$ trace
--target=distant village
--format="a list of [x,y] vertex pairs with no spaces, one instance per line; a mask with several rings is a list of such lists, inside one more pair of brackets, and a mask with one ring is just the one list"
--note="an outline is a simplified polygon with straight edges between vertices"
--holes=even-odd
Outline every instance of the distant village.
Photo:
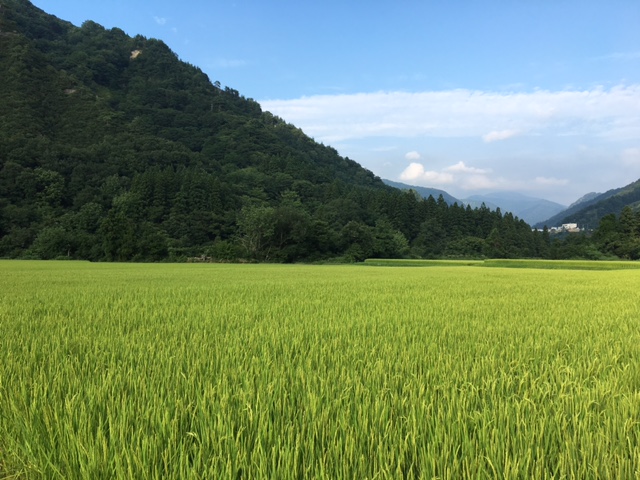
[[[549,233],[555,233],[553,234],[562,233],[578,233],[583,230],[579,228],[577,223],[567,223],[557,227],[549,227],[548,229]],[[539,231],[543,231],[543,229],[536,229]]]
[[551,227],[549,228],[549,232],[554,233],[559,233],[563,232],[576,233],[580,232],[582,230],[578,227],[577,223],[566,223],[568,224],[563,224],[559,227]]

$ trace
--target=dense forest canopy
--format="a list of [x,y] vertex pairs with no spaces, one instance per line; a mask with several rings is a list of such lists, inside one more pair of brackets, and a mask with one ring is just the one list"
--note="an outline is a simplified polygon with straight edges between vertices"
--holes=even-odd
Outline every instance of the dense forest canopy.
[[591,238],[552,241],[547,231],[538,232],[510,213],[450,205],[441,198],[421,199],[417,194],[392,188],[354,161],[306,136],[300,129],[261,109],[258,103],[212,81],[198,68],[180,61],[163,42],[138,36],[131,38],[118,28],[108,29],[88,20],[80,28],[42,12],[25,0],[0,0],[0,207],[0,258],[71,258],[98,261],[162,261],[201,257],[224,261],[282,261],[361,260],[368,257],[598,257],[605,254],[638,258],[639,249],[619,247],[640,223],[633,211],[624,218],[607,217],[604,228]]

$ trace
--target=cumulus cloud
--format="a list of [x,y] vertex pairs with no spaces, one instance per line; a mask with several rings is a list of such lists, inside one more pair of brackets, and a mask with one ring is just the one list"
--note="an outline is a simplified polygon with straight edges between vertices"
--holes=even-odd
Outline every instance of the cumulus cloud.
[[417,151],[410,151],[405,154],[405,158],[408,160],[418,160],[422,157],[421,156]]
[[483,140],[485,143],[489,143],[497,141],[505,140],[515,136],[519,134],[520,132],[516,130],[511,130],[507,129],[509,130],[493,131],[487,134],[483,135]]
[[416,137],[471,137],[482,138],[487,142],[506,139],[525,132],[537,135],[545,134],[555,136],[565,134],[623,138],[638,138],[640,134],[640,84],[605,89],[600,87],[589,90],[551,91],[542,90],[525,93],[507,93],[464,90],[433,91],[412,93],[408,92],[381,92],[346,95],[320,95],[288,100],[267,100],[261,102],[263,108],[302,128],[308,134],[324,142],[333,142],[351,139],[386,136],[407,138]]
[[425,185],[443,185],[450,184],[454,181],[454,177],[450,173],[433,171],[426,171],[423,165],[415,162],[409,165],[400,175],[400,179],[404,181]]
[[167,23],[167,19],[162,17],[154,16],[154,19],[157,24],[161,26],[163,26]]
[[456,164],[446,168],[445,170],[451,172],[469,174],[485,174],[490,172],[490,170],[481,169],[467,166],[462,160]]
[[450,185],[455,183],[464,189],[485,189],[497,187],[498,182],[491,180],[486,174],[491,171],[466,166],[463,161],[445,168],[438,170],[426,170],[423,164],[412,162],[400,175],[401,180],[407,182],[412,182],[418,185],[431,187],[436,186]]

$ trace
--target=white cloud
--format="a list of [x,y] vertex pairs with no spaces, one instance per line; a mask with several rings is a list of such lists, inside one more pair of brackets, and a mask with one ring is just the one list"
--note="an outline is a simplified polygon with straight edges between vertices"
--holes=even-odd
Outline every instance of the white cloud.
[[425,171],[424,166],[421,164],[413,162],[400,174],[400,179],[404,181],[412,182],[423,185],[440,185],[451,184],[454,180],[453,175],[445,172]]
[[519,134],[520,132],[516,130],[502,130],[500,131],[493,131],[487,134],[483,135],[483,141],[486,143],[492,143],[490,142],[505,140],[513,137]]
[[306,133],[324,142],[330,143],[350,139],[387,136],[404,138],[425,137],[474,137],[492,141],[509,138],[521,133],[556,136],[565,134],[623,138],[636,138],[640,130],[640,84],[607,88],[598,87],[590,90],[550,91],[543,90],[526,93],[506,93],[460,90],[422,92],[381,92],[346,95],[320,95],[288,100],[269,100],[261,102],[263,108],[302,128]]
[[405,154],[405,158],[408,160],[418,160],[422,157],[421,156],[418,151],[410,151]]
[[446,168],[445,170],[451,172],[467,174],[482,174],[489,173],[490,170],[479,169],[474,167],[468,167],[462,160],[456,164]]
[[418,163],[411,163],[400,175],[401,180],[415,180],[421,178],[424,174],[425,170],[423,165]]
[[456,183],[464,189],[482,189],[495,188],[498,184],[496,181],[492,180],[486,175],[490,171],[466,166],[463,161],[456,164],[442,169],[438,171],[434,170],[425,170],[424,165],[413,161],[400,175],[401,181],[410,182],[423,186],[435,186],[450,185]]
[[422,180],[425,182],[431,183],[437,185],[442,185],[453,184],[454,180],[453,176],[449,174],[435,171],[425,171]]
[[157,24],[161,26],[163,26],[167,23],[167,19],[162,17],[154,16],[154,19]]

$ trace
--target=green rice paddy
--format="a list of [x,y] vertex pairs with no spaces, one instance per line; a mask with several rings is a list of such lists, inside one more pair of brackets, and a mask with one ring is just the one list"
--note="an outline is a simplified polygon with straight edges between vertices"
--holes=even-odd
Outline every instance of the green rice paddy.
[[593,270],[438,264],[424,267],[174,264],[109,264],[1,261],[0,274],[0,479],[170,479],[267,478],[271,479],[502,478],[640,478],[640,271],[632,268]]

